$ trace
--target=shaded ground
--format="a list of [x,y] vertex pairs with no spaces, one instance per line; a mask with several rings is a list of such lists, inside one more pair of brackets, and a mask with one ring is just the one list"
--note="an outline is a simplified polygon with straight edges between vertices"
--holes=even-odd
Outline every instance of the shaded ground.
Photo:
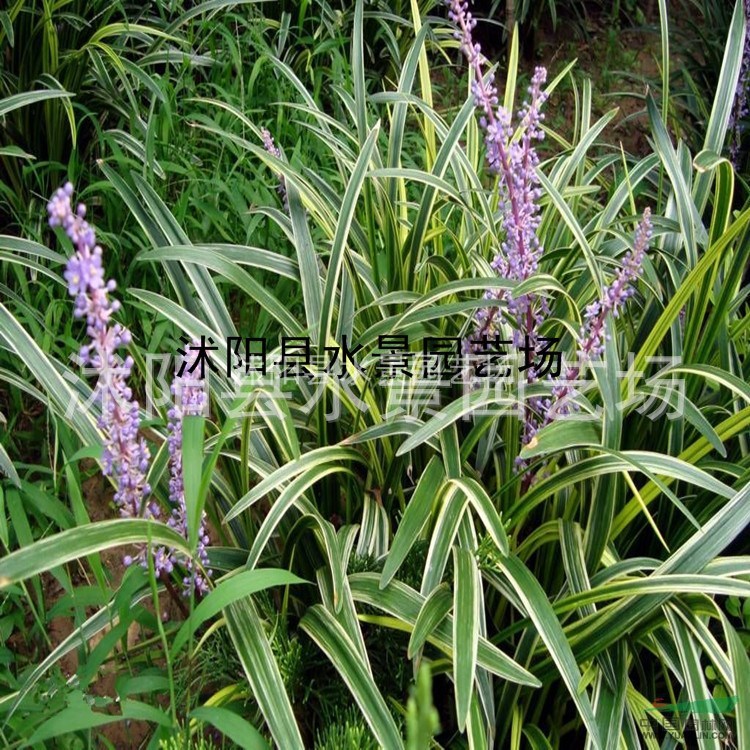
[[[108,741],[116,748],[139,748],[151,736],[152,726],[146,721],[118,721],[96,730],[95,735]],[[96,475],[85,481],[82,487],[91,522],[113,519],[117,515],[112,498],[113,492],[111,486],[103,477]],[[118,675],[117,658],[122,652],[122,644],[118,643],[112,658],[104,662],[93,681],[86,690],[89,695],[113,700],[110,713],[117,713],[115,681]],[[129,551],[125,546],[100,552],[100,558],[112,591],[119,589],[126,568],[123,563],[123,556]],[[73,631],[73,619],[68,615],[60,615],[49,620],[47,627],[52,650],[63,642]],[[56,578],[46,572],[41,578],[44,594],[46,611],[50,611],[65,595],[65,591]],[[79,667],[78,653],[76,649],[58,661],[65,680],[75,675]],[[95,581],[87,565],[82,563],[76,570],[71,569],[72,584],[76,586],[95,585]],[[160,607],[165,619],[182,620],[182,613],[169,595],[163,595],[160,600]],[[145,637],[151,637],[153,633],[144,633],[139,623],[132,623],[127,632],[127,648],[133,648]],[[87,648],[89,654],[108,632],[110,628],[106,628],[88,641]],[[17,633],[18,647],[23,648],[25,634]],[[143,606],[153,612],[153,606],[144,601]],[[87,616],[94,614],[95,607],[86,612]],[[97,746],[105,747],[104,743],[99,742]]]
[[[655,2],[644,2],[632,15],[613,20],[611,7],[592,3],[585,16],[576,16],[563,4],[559,4],[557,25],[553,27],[548,12],[540,13],[538,27],[532,30],[528,23],[520,29],[519,81],[527,81],[536,65],[545,65],[550,81],[575,59],[572,75],[561,82],[545,107],[546,125],[568,140],[572,138],[576,123],[576,90],[580,98],[584,79],[590,79],[592,96],[592,124],[610,110],[617,109],[617,115],[600,136],[599,141],[638,157],[650,153],[648,138],[650,129],[645,109],[645,94],[649,89],[658,98],[661,85],[661,35],[658,8]],[[502,91],[505,77],[506,47],[498,21],[480,20],[475,33],[485,55],[491,62],[500,61],[497,79]],[[669,2],[668,16],[671,37],[682,33],[686,21],[681,3]],[[442,77],[441,103],[462,103],[466,88],[462,85],[459,92],[451,90],[451,82]],[[670,65],[673,72],[682,66],[676,41],[670,40]],[[477,0],[477,16],[481,11],[481,2]],[[517,102],[524,98],[519,88]]]
[[[580,96],[583,78],[590,78],[592,91],[592,124],[612,109],[618,109],[617,115],[600,136],[600,140],[635,156],[645,156],[651,151],[647,138],[650,131],[644,99],[650,81],[658,81],[660,74],[659,56],[661,52],[659,39],[648,30],[631,29],[618,34],[618,44],[613,49],[606,29],[591,29],[592,41],[583,43],[559,38],[559,34],[545,36],[540,40],[539,49],[542,64],[546,65],[552,78],[573,59],[579,60],[573,72]],[[569,80],[563,82],[546,105],[547,125],[570,138],[574,130],[576,112],[575,93]]]

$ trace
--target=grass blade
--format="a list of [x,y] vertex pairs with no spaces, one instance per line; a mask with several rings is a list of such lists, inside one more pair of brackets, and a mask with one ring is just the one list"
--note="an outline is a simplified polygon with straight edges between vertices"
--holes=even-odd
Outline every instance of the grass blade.
[[191,712],[190,717],[212,725],[231,741],[244,750],[268,750],[269,746],[255,727],[240,715],[228,709],[215,706],[201,706]]
[[552,659],[555,663],[587,729],[593,747],[602,750],[602,745],[595,716],[589,699],[585,692],[580,692],[581,674],[567,638],[550,604],[548,597],[537,580],[516,556],[497,559],[497,566],[504,572],[547,648]]
[[328,611],[319,605],[314,605],[307,612],[300,622],[300,627],[308,633],[330,660],[346,683],[380,745],[393,750],[403,750],[403,740],[382,696],[368,670],[358,657],[355,645],[350,641],[343,628]]
[[228,605],[224,610],[229,632],[256,700],[277,746],[294,750],[304,750],[304,744],[277,664],[260,618],[251,599],[247,598],[243,601]]
[[190,556],[190,551],[184,538],[165,524],[159,522],[141,519],[116,519],[83,525],[52,535],[7,555],[0,560],[0,589],[22,580],[93,553],[128,544],[149,543],[157,545],[165,545]]
[[480,583],[479,574],[473,554],[468,550],[457,546],[453,548],[454,558],[454,603],[453,636],[454,647],[453,660],[453,677],[455,684],[455,695],[458,727],[463,732],[467,722],[471,705],[478,650],[480,606],[479,593]]

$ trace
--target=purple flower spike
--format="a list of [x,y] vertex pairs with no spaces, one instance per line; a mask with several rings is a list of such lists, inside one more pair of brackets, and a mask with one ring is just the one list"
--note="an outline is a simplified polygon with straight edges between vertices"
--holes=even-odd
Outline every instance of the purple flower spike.
[[[474,71],[472,91],[480,117],[480,125],[485,132],[486,157],[490,171],[499,176],[500,207],[505,238],[492,266],[502,277],[521,282],[537,272],[543,249],[537,235],[540,219],[538,202],[541,195],[537,171],[539,160],[533,142],[543,140],[541,108],[547,97],[542,88],[546,80],[546,68],[537,67],[528,90],[529,99],[517,114],[522,137],[515,138],[511,114],[500,105],[493,77],[485,77],[480,45],[473,42],[472,33],[477,23],[468,10],[468,1],[448,0],[449,17],[457,26],[456,36],[461,42],[460,47]],[[537,329],[547,311],[545,303],[534,295],[525,295],[517,299],[505,291],[499,295],[488,293],[486,298],[504,299],[517,323],[516,331],[517,345],[527,333],[534,344]],[[477,314],[476,338],[496,334],[499,309],[490,308]]]
[[[517,114],[521,133],[520,139],[515,139],[511,113],[499,104],[498,92],[492,77],[485,78],[480,45],[473,42],[472,33],[477,23],[468,10],[468,1],[448,0],[449,17],[457,26],[456,36],[461,42],[460,47],[472,68],[474,75],[472,90],[476,106],[480,113],[480,125],[485,132],[486,155],[490,171],[499,175],[500,204],[505,240],[492,265],[502,276],[521,282],[536,273],[543,249],[536,234],[540,223],[538,200],[541,196],[537,171],[539,160],[533,144],[545,137],[540,123],[545,119],[540,109],[548,97],[542,89],[547,77],[546,68],[536,67],[528,92],[530,97]],[[518,301],[513,312],[523,330],[530,333],[526,324],[532,322],[535,300],[527,298]]]
[[71,201],[73,186],[68,182],[54,194],[48,205],[49,222],[52,227],[61,226],[75,245],[75,252],[68,262],[64,274],[69,292],[76,300],[75,314],[86,319],[89,343],[80,350],[83,363],[92,366],[99,374],[94,393],[102,405],[99,425],[105,434],[105,447],[103,458],[105,473],[117,479],[116,501],[123,517],[158,517],[158,509],[145,501],[150,492],[146,477],[150,457],[145,441],[139,435],[140,420],[138,404],[126,382],[132,366],[132,358],[121,360],[116,351],[130,342],[130,335],[122,326],[111,321],[112,314],[119,309],[119,303],[108,296],[114,288],[114,282],[104,282],[101,248],[97,245],[94,231],[85,220],[86,208],[80,203],[74,212]]
[[617,318],[626,301],[635,294],[635,284],[642,273],[642,266],[653,232],[650,209],[646,208],[636,230],[632,249],[628,251],[612,282],[604,288],[601,298],[587,306],[579,336],[578,347],[578,366],[568,368],[565,378],[568,384],[558,386],[553,389],[554,407],[549,410],[544,420],[544,424],[548,423],[556,416],[563,416],[569,413],[569,405],[564,401],[572,391],[572,382],[576,380],[587,363],[603,353],[607,337],[606,320],[609,313]]
[[[146,480],[150,457],[146,442],[140,435],[140,421],[139,406],[126,382],[134,362],[129,355],[123,360],[117,353],[118,349],[128,345],[131,339],[129,332],[119,324],[111,322],[112,316],[119,308],[119,302],[108,295],[115,287],[114,281],[105,282],[102,261],[102,249],[96,243],[95,231],[85,220],[86,208],[82,203],[72,210],[73,185],[69,182],[55,192],[48,204],[49,223],[51,227],[62,227],[75,246],[75,253],[68,261],[64,275],[70,295],[75,298],[75,315],[86,319],[89,342],[79,350],[82,364],[91,366],[99,376],[93,393],[101,405],[99,426],[104,434],[103,469],[105,475],[114,477],[116,484],[114,499],[122,518],[157,519],[160,515],[160,508],[148,499],[152,491]],[[125,565],[136,561],[146,565],[145,546],[135,557],[125,556]],[[167,554],[160,549],[154,551],[158,572],[162,572],[158,561]]]
[[[499,177],[499,202],[504,239],[492,265],[501,277],[521,282],[537,273],[543,249],[537,234],[541,220],[538,202],[541,196],[538,172],[539,159],[533,144],[544,139],[542,106],[548,97],[542,89],[548,75],[544,67],[536,67],[528,92],[529,97],[517,114],[520,137],[516,137],[511,113],[501,106],[493,76],[485,76],[480,45],[473,42],[472,33],[477,23],[468,10],[468,1],[448,0],[449,18],[458,26],[455,35],[460,42],[460,48],[473,70],[472,94],[480,114],[479,122],[485,134],[486,157],[490,171]],[[487,292],[484,298],[505,300],[509,312],[515,320],[514,342],[517,347],[526,342],[535,351],[538,339],[538,331],[549,310],[546,300],[530,293],[516,298],[509,292]],[[491,307],[477,312],[475,319],[475,340],[499,334],[498,320],[500,309]],[[540,421],[536,402],[529,402],[524,409],[523,441],[528,442],[536,434]],[[527,370],[527,382],[533,382],[532,372]],[[516,466],[520,469],[526,465],[520,458]]]
[[[278,159],[282,158],[281,152],[276,145],[270,132],[265,128],[261,128],[261,137],[264,148],[267,152]],[[289,207],[285,179],[282,174],[277,174],[279,183],[277,189],[285,209],[288,213]]]
[[731,135],[730,146],[730,155],[735,168],[740,169],[740,153],[742,133],[741,121],[750,114],[750,100],[748,96],[748,89],[750,85],[750,0],[744,0],[744,11],[746,22],[746,28],[742,61],[733,105],[728,126]]
[[[115,289],[115,281],[104,281],[101,247],[97,245],[94,231],[85,220],[86,208],[82,203],[74,211],[72,205],[73,185],[67,183],[55,192],[48,204],[49,224],[53,227],[62,227],[75,246],[75,253],[68,261],[64,275],[70,295],[75,298],[75,315],[86,319],[89,342],[80,349],[80,359],[98,373],[94,394],[101,404],[99,426],[104,434],[103,473],[116,479],[115,502],[122,518],[158,519],[161,514],[159,506],[149,499],[152,490],[146,480],[151,457],[146,442],[140,435],[140,412],[127,381],[133,365],[132,357],[121,358],[116,352],[131,342],[130,332],[110,319],[119,308],[119,302],[110,298],[109,293]],[[203,413],[207,399],[203,382],[192,375],[176,378],[172,386],[177,401],[169,414],[170,497],[175,506],[167,524],[187,537],[187,526],[183,486],[181,451],[183,414]],[[203,518],[199,532],[198,557],[201,564],[200,571],[192,560],[178,560],[189,573],[184,579],[186,596],[195,590],[204,593],[208,590],[207,578],[211,576],[206,549],[209,541]],[[152,550],[154,566],[157,575],[173,573],[178,554],[163,546]],[[146,546],[142,546],[135,556],[127,555],[122,559],[125,565],[137,563],[147,568]]]
[[634,284],[642,273],[642,264],[652,236],[652,226],[650,218],[650,209],[646,208],[635,235],[633,248],[627,253],[612,283],[604,289],[600,300],[589,305],[584,316],[584,323],[580,332],[578,353],[580,366],[595,356],[600,356],[604,349],[606,337],[606,317],[610,313],[617,317],[625,302],[636,293]]
[[[175,403],[168,413],[168,444],[170,472],[169,493],[173,507],[172,514],[167,523],[171,527],[187,538],[188,534],[187,511],[185,502],[182,459],[182,422],[184,417],[190,415],[199,415],[204,412],[207,402],[204,380],[199,375],[195,352],[200,352],[200,343],[196,341],[185,349],[184,361],[178,371],[184,373],[175,377],[171,387]],[[196,565],[192,559],[180,560],[188,574],[183,578],[184,594],[188,597],[194,590],[203,595],[208,592],[208,579],[212,573],[208,565],[207,546],[210,542],[206,529],[206,516],[204,511],[198,533],[197,556],[201,566]]]

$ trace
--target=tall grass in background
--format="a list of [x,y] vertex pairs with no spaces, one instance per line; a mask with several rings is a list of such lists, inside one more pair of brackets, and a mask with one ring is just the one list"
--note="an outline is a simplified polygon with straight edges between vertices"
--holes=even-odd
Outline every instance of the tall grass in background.
[[[456,109],[443,110],[433,89],[434,69],[460,63],[450,26],[411,3],[389,13],[358,0],[347,15],[315,3],[277,15],[211,2],[114,31],[115,56],[88,41],[111,76],[123,74],[133,89],[100,109],[90,147],[98,165],[81,155],[79,178],[124,305],[119,317],[133,332],[134,384],[142,390],[150,353],[174,353],[182,336],[219,342],[209,379],[210,415],[185,430],[182,459],[190,474],[185,496],[189,517],[209,516],[214,587],[204,599],[172,603],[170,579],[133,565],[116,584],[107,568],[126,544],[173,545],[187,555],[196,549],[161,522],[135,519],[90,520],[90,488],[103,441],[92,409],[67,412],[71,398],[88,399],[92,386],[70,357],[85,337],[65,297],[62,270],[71,246],[54,247],[37,218],[25,236],[1,236],[4,299],[0,304],[0,378],[8,392],[0,515],[2,607],[1,736],[6,746],[86,746],[105,722],[148,721],[151,747],[459,747],[659,747],[642,723],[657,697],[674,704],[732,697],[723,717],[737,747],[750,746],[750,695],[745,625],[735,598],[748,597],[748,474],[747,269],[750,207],[737,175],[723,154],[746,28],[740,2],[735,6],[715,94],[697,154],[669,135],[669,49],[664,45],[664,100],[646,96],[654,152],[639,160],[601,144],[614,112],[593,121],[591,84],[574,82],[576,107],[573,134],[548,131],[542,156],[540,240],[546,249],[538,274],[521,284],[498,277],[489,264],[502,241],[495,184],[484,168],[483,140],[470,93]],[[466,337],[491,288],[546,298],[550,309],[543,329],[572,362],[581,319],[631,249],[633,229],[644,207],[651,206],[654,235],[636,297],[610,325],[603,366],[592,368],[579,402],[589,421],[555,420],[524,447],[517,417],[484,413],[513,395],[457,394],[393,417],[407,390],[379,386],[371,360],[346,390],[329,378],[318,393],[302,380],[278,400],[261,383],[230,401],[222,345],[230,336],[265,337],[278,358],[281,337],[308,336],[318,354],[344,337],[370,351],[382,335],[407,335],[415,353],[428,337]],[[95,101],[69,97],[83,85],[60,75],[41,93],[38,77],[28,78],[29,98],[0,102],[11,115],[31,117],[33,99],[55,96],[59,123]],[[152,454],[148,480],[161,507],[168,508],[167,413],[163,405],[144,423]],[[507,68],[497,71],[507,109],[519,109],[525,84],[515,35]],[[3,180],[14,222],[27,210],[15,196],[35,179],[20,171]],[[47,625],[57,616],[68,616],[73,632],[51,643]],[[16,425],[46,446],[38,457],[13,437]],[[117,675],[108,698],[96,695],[99,670]],[[99,65],[92,63],[85,78],[107,100]],[[32,403],[44,411],[43,428],[23,425]],[[180,63],[149,63],[179,44]],[[528,484],[515,468],[519,454],[537,478]],[[372,27],[380,29],[386,54],[372,53]],[[280,154],[264,149],[260,128],[269,128]],[[572,64],[550,80],[549,93],[571,74]],[[387,60],[377,77],[367,74],[374,57]],[[26,629],[28,653],[9,645]],[[78,665],[71,676],[58,667],[74,654]],[[57,168],[39,178],[47,193]],[[49,145],[34,153],[62,159]],[[287,207],[275,190],[282,176]]]

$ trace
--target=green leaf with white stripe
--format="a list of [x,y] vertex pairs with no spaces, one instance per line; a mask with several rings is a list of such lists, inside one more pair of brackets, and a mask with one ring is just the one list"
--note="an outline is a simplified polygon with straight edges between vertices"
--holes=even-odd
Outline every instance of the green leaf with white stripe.
[[300,626],[324,652],[343,679],[361,710],[374,735],[382,747],[397,750],[403,749],[403,740],[383,698],[367,668],[358,655],[356,647],[330,612],[320,605],[312,605],[300,622]]
[[469,550],[456,546],[453,550],[454,567],[453,674],[458,725],[461,732],[465,728],[470,709],[476,668],[479,632],[480,602],[479,594],[480,582],[479,573],[474,556]]
[[412,659],[423,646],[427,639],[437,626],[448,614],[453,606],[453,597],[447,583],[442,583],[435,588],[425,600],[420,610],[411,634],[407,650],[407,656]]
[[277,746],[294,750],[304,750],[304,745],[286,689],[262,622],[251,599],[247,599],[228,605],[224,610],[228,629],[253,694]]
[[415,490],[407,505],[393,540],[390,552],[386,558],[380,580],[380,585],[383,589],[391,580],[403,562],[424,528],[431,514],[434,503],[440,502],[441,488],[445,479],[445,472],[442,463],[438,457],[433,457],[422,474]]
[[143,544],[164,545],[190,556],[190,550],[184,537],[162,522],[128,518],[97,522],[76,527],[44,538],[7,555],[0,559],[0,589],[33,576],[97,552],[128,544]]
[[344,262],[344,256],[349,234],[354,218],[356,206],[369,166],[379,133],[379,123],[375,124],[363,145],[344,194],[331,250],[326,277],[319,327],[319,348],[321,353],[328,344],[331,333],[331,326],[334,315],[334,304]]
[[449,479],[447,484],[457,486],[466,496],[482,521],[487,531],[500,552],[507,555],[509,551],[509,545],[506,532],[499,514],[487,492],[479,482],[471,478],[463,477]]
[[557,617],[552,608],[547,595],[537,580],[516,556],[497,559],[497,564],[507,578],[548,650],[551,657],[557,667],[587,729],[594,748],[602,750],[602,745],[595,716],[587,694],[579,690],[581,674],[567,638]]
[[[378,575],[371,573],[350,574],[349,581],[354,600],[364,603],[382,610],[405,623],[413,629],[426,598],[399,580],[392,580],[384,589],[379,586]],[[518,684],[537,687],[541,684],[537,678],[492,644],[485,638],[480,635],[477,653],[477,663],[495,675]],[[453,617],[448,614],[435,628],[427,640],[452,659],[453,647]]]

